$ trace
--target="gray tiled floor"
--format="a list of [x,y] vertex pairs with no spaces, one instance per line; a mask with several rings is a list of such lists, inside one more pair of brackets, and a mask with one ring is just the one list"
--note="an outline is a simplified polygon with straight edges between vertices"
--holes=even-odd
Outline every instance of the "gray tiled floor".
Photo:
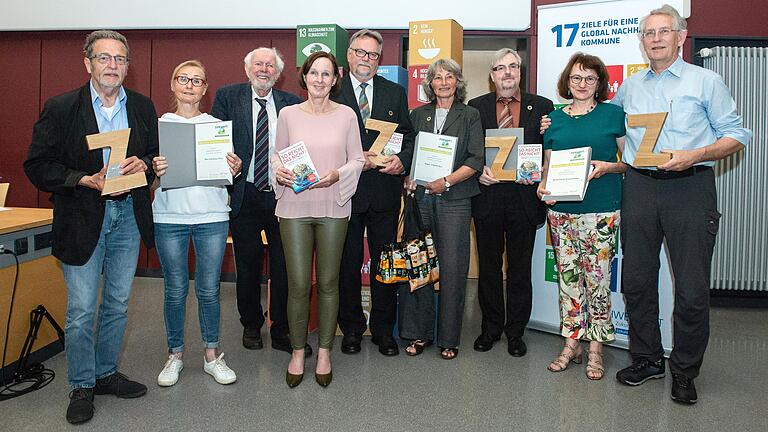
[[[607,430],[612,431],[765,431],[768,343],[768,310],[712,309],[712,335],[702,374],[696,382],[701,397],[698,404],[689,408],[675,404],[669,399],[670,379],[651,381],[638,388],[622,387],[612,376],[628,362],[625,350],[606,349],[607,375],[601,382],[588,382],[582,366],[574,365],[563,373],[551,374],[545,367],[563,343],[559,337],[533,330],[526,334],[530,354],[520,359],[510,357],[503,342],[487,353],[476,353],[470,348],[480,324],[475,281],[469,281],[462,344],[458,359],[444,362],[432,347],[419,357],[383,358],[367,340],[360,355],[349,356],[333,350],[334,381],[326,390],[319,387],[310,376],[297,389],[289,390],[283,381],[289,355],[269,348],[249,352],[239,345],[241,330],[237,319],[233,284],[222,285],[222,341],[228,363],[238,374],[238,383],[221,387],[203,372],[199,336],[194,297],[189,298],[185,367],[178,385],[170,388],[156,387],[155,379],[166,358],[162,305],[162,280],[136,278],[121,368],[124,373],[147,384],[150,390],[145,398],[121,401],[110,396],[96,397],[96,418],[76,429],[121,431],[186,430],[323,431],[420,431],[424,430],[537,431]],[[0,431],[53,431],[75,429],[64,421],[67,394],[65,358],[62,353],[45,363],[58,374],[54,382],[43,390],[0,404]],[[306,371],[311,372],[315,362],[309,360]]]

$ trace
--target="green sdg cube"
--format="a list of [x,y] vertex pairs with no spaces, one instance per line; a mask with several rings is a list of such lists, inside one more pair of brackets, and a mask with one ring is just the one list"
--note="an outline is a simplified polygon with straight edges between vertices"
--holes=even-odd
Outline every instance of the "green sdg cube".
[[336,57],[340,67],[347,67],[346,52],[348,48],[348,40],[349,36],[347,30],[335,24],[316,24],[312,25],[297,25],[296,62],[297,67],[300,67],[311,54],[317,51],[322,51],[329,52]]

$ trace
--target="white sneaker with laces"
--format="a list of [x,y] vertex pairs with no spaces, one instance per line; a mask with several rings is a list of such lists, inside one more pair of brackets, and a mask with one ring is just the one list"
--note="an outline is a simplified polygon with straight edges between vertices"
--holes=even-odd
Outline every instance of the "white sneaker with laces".
[[214,377],[215,381],[221,384],[230,384],[236,381],[236,375],[234,371],[228,367],[226,363],[223,359],[224,353],[221,353],[215,360],[209,362],[204,359],[204,371]]
[[183,361],[175,355],[171,354],[165,364],[157,379],[158,385],[164,387],[173,386],[178,381],[179,375],[183,368]]

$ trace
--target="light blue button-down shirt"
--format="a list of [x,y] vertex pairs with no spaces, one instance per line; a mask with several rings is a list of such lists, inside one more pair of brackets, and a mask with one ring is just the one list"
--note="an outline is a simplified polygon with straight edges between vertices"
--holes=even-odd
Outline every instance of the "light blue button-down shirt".
[[[95,115],[100,133],[109,132],[129,128],[128,121],[126,103],[126,92],[121,85],[119,92],[118,99],[111,114],[105,109],[99,96],[91,81],[89,81],[90,84],[91,98]],[[104,165],[108,164],[110,153],[110,148],[103,148],[103,157]]]
[[[623,82],[612,102],[622,107],[627,114],[643,114],[667,111],[668,115],[653,153],[665,150],[690,150],[707,146],[724,137],[731,137],[746,146],[752,137],[752,131],[743,127],[742,117],[737,114],[735,102],[721,77],[712,71],[685,62],[679,57],[671,66],[660,74],[656,74],[651,68],[638,72]],[[627,128],[627,132],[622,159],[625,163],[633,163],[646,128]],[[708,161],[700,164],[712,166],[716,162]]]

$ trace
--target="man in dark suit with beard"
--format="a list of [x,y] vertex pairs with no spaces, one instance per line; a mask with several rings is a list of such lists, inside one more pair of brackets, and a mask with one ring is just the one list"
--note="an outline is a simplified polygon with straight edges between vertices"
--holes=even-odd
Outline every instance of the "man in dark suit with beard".
[[[481,186],[481,194],[473,198],[472,209],[477,241],[479,268],[478,296],[482,313],[481,335],[474,342],[475,351],[489,351],[504,331],[508,339],[508,351],[510,355],[518,357],[526,355],[527,348],[522,337],[530,317],[532,297],[531,262],[537,226],[544,224],[546,212],[545,205],[536,196],[536,186],[529,182],[499,182],[486,165],[479,179]],[[495,91],[470,100],[468,105],[480,110],[483,129],[520,127],[525,129],[524,138],[525,143],[542,143],[542,137],[539,131],[540,118],[554,110],[552,101],[540,96],[522,92],[519,87],[520,81],[521,58],[517,52],[508,48],[503,48],[495,53],[490,72],[490,76],[496,87]],[[502,257],[506,245],[507,257],[506,306],[503,291]]]
[[[232,233],[237,277],[236,287],[238,308],[241,323],[244,327],[242,342],[246,349],[261,349],[263,345],[260,330],[265,321],[261,300],[261,274],[263,250],[261,231],[265,231],[269,247],[270,306],[272,348],[291,353],[292,348],[288,338],[287,309],[287,277],[278,221],[274,214],[276,202],[272,187],[269,157],[273,153],[278,113],[283,107],[303,102],[299,96],[273,88],[283,69],[284,63],[276,49],[260,47],[247,54],[244,60],[245,71],[250,82],[222,87],[217,91],[211,114],[219,120],[233,120],[233,140],[234,152],[242,159],[244,173],[236,179],[231,189],[230,214],[230,228]],[[312,354],[308,344],[305,348],[306,355]]]
[[349,223],[340,272],[340,299],[338,323],[344,335],[341,346],[342,353],[352,354],[360,351],[362,335],[366,329],[366,322],[361,303],[361,270],[363,259],[363,239],[366,232],[371,259],[370,276],[372,304],[370,322],[373,343],[378,344],[380,353],[392,357],[400,352],[392,335],[397,309],[397,288],[380,283],[374,279],[378,269],[378,258],[383,245],[395,241],[402,188],[401,175],[409,170],[413,152],[414,132],[409,119],[406,94],[403,88],[377,75],[383,40],[378,32],[364,29],[357,32],[351,37],[347,54],[350,72],[342,81],[340,92],[333,96],[333,100],[351,107],[357,113],[361,133],[362,147],[366,156],[370,156],[369,150],[378,134],[365,129],[365,121],[370,118],[398,124],[396,132],[403,134],[402,151],[398,154],[385,158],[383,167],[379,168],[369,161],[364,166],[357,191],[352,200],[352,213]]

